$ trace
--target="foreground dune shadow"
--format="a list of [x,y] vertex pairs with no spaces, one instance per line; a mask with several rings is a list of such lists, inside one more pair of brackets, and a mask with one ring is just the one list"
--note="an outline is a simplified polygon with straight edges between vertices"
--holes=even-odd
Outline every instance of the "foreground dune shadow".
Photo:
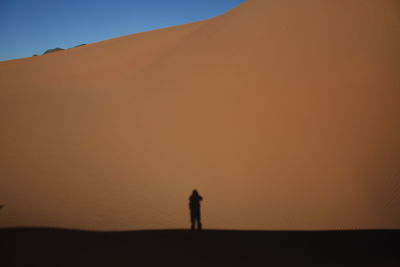
[[207,231],[195,232],[182,230],[164,231],[101,232],[91,232],[55,229],[35,229],[0,229],[0,246],[2,267],[17,266],[114,266],[184,266],[188,267],[207,266],[361,266],[400,266],[400,243],[400,231],[393,230],[379,231],[341,231],[319,232],[285,232]]

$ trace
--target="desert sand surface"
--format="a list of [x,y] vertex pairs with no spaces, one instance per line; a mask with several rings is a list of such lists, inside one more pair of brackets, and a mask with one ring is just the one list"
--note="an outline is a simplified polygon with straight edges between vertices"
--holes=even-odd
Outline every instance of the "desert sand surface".
[[188,199],[191,190],[196,188],[204,198],[202,206],[204,228],[255,230],[390,229],[400,229],[400,4],[397,0],[350,0],[344,1],[298,0],[249,0],[227,13],[205,21],[122,37],[37,57],[0,62],[0,203],[6,204],[0,211],[0,227],[55,227],[96,230],[125,230],[185,228],[189,226]]
[[0,229],[0,246],[2,258],[2,266],[6,267],[17,266],[69,266],[116,266],[156,266],[192,267],[203,266],[241,266],[245,267],[258,266],[280,266],[284,267],[299,266],[351,266],[398,267],[400,262],[399,245],[400,231],[394,231],[318,231],[314,232],[282,231],[271,232],[267,231],[212,231],[194,232],[178,230],[114,232],[92,232],[42,228],[16,229]]

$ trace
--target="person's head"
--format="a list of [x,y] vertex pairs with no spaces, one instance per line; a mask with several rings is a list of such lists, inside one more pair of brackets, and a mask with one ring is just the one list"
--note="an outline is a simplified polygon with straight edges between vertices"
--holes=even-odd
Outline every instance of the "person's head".
[[196,189],[192,191],[192,195],[199,195],[197,190]]

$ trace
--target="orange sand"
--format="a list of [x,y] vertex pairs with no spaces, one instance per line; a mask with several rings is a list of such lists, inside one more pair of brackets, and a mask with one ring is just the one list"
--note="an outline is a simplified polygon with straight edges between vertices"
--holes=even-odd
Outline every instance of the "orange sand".
[[226,14],[206,21],[122,37],[38,57],[0,62],[0,203],[7,204],[0,212],[0,227],[17,226],[44,226],[107,230],[130,229],[180,228],[189,226],[188,197],[192,189],[197,188],[203,197],[203,224],[207,228],[254,229],[332,229],[355,228],[400,228],[400,2],[396,0],[349,0],[343,1],[299,0],[250,0]]

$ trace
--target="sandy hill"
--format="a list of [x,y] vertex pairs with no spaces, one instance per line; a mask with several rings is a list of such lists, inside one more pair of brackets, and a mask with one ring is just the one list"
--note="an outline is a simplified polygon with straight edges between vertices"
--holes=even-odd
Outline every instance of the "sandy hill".
[[400,3],[396,0],[350,0],[346,1],[294,0],[250,0],[226,14],[206,21],[122,37],[38,57],[0,62],[0,203],[7,204],[0,212],[0,226],[47,226],[94,229],[130,229],[184,227],[188,225],[187,199],[192,189],[197,188],[204,197],[203,214],[205,227],[245,229],[331,229],[354,228],[400,228]]

